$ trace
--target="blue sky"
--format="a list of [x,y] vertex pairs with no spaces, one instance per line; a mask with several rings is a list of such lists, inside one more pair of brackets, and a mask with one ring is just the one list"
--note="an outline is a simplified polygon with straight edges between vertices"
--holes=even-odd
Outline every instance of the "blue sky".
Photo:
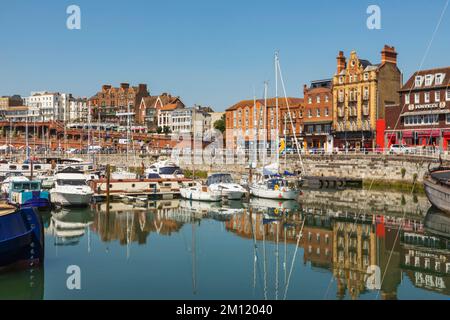
[[[262,97],[264,80],[269,80],[269,93],[274,94],[274,76],[273,57],[275,50],[279,50],[281,64],[289,96],[302,96],[302,85],[312,80],[332,77],[336,67],[335,58],[339,50],[344,50],[347,57],[352,49],[357,50],[359,56],[375,63],[379,63],[381,50],[384,44],[394,45],[399,53],[399,66],[404,73],[405,80],[418,68],[445,4],[447,0],[420,1],[388,0],[350,0],[344,1],[320,0],[313,1],[287,0],[273,1],[259,0],[176,0],[166,1],[146,0],[110,1],[100,0],[44,1],[24,0],[12,1],[0,0],[0,95],[20,94],[28,95],[30,91],[45,90],[68,92],[81,96],[92,96],[106,82],[117,86],[120,82],[147,83],[152,94],[167,92],[181,96],[187,104],[210,105],[220,111],[242,99],[253,98],[254,87],[258,97]],[[424,68],[450,65],[450,11],[449,7],[424,64]],[[81,7],[82,30],[67,30],[66,25],[66,8],[73,3]],[[368,30],[366,9],[371,3],[381,7],[382,30]]]

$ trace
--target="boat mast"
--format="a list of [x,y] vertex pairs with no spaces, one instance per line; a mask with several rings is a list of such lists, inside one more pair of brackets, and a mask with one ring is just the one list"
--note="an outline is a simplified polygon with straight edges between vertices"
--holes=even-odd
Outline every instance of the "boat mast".
[[276,139],[275,143],[276,145],[275,149],[276,153],[276,159],[277,167],[279,164],[279,121],[278,106],[279,108],[278,101],[278,51],[276,51],[275,54],[275,87],[276,117]]
[[267,128],[267,95],[268,83],[266,80],[264,83],[264,98],[263,123],[263,132],[264,136],[263,141],[263,167],[264,167],[266,162],[267,148],[267,133],[268,135]]

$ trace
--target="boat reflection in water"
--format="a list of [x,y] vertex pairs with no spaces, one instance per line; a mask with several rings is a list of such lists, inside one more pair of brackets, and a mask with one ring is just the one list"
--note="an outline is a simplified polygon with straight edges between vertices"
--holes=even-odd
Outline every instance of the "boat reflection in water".
[[[305,191],[300,202],[252,198],[249,202],[231,201],[219,204],[174,199],[140,203],[123,203],[97,204],[89,209],[71,209],[55,212],[45,218],[47,248],[57,247],[59,252],[48,250],[46,259],[47,275],[46,297],[82,297],[88,299],[118,298],[163,299],[401,299],[448,299],[450,295],[450,217],[431,210],[425,196],[376,191],[346,190],[333,192]],[[65,274],[65,267],[78,260],[84,271],[86,284],[80,293],[73,293],[57,286],[61,280],[54,275]],[[8,294],[1,281],[9,281],[8,287],[25,282],[29,279],[22,274],[0,276],[0,298],[17,296],[22,292]],[[90,253],[75,249],[84,245],[92,244]],[[121,281],[110,281],[116,277]]]
[[0,273],[0,300],[44,300],[44,268],[42,265],[41,267],[33,268],[16,272]]

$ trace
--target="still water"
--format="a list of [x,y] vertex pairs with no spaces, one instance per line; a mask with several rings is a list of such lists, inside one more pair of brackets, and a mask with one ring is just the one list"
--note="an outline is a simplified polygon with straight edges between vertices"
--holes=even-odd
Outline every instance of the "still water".
[[[107,214],[106,204],[100,204],[88,209],[75,209],[56,211],[44,216],[46,237],[45,262],[42,268],[0,275],[0,299],[262,299],[448,299],[450,295],[450,217],[433,211],[425,197],[389,192],[352,190],[332,191],[311,191],[304,192],[300,203],[253,199],[248,203],[237,202],[221,205],[175,200],[152,202],[145,207],[130,203],[112,203]],[[77,265],[81,272],[81,290],[69,290],[67,284],[67,267]]]

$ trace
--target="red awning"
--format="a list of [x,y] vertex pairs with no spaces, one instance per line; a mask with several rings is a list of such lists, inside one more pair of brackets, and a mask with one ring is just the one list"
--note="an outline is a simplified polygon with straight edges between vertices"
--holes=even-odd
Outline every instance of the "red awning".
[[421,137],[439,137],[440,135],[440,130],[424,130],[422,131],[418,131],[418,136]]
[[413,132],[411,131],[403,131],[402,136],[403,134],[403,138],[412,138],[413,136]]

